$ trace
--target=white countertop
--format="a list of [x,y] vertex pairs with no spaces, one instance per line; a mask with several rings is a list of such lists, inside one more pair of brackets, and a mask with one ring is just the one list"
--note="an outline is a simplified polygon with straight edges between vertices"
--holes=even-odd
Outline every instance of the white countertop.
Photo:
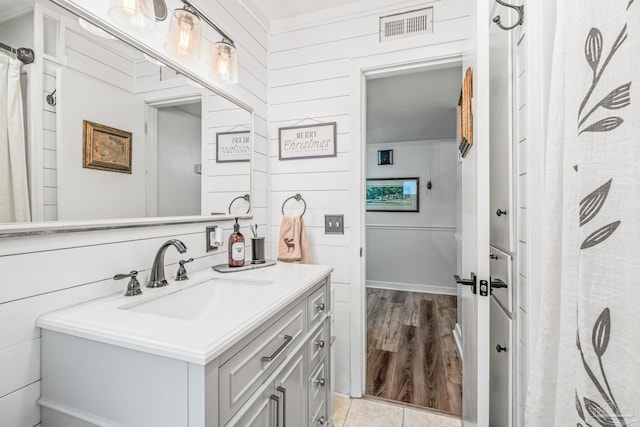
[[[154,289],[146,288],[141,280],[142,295],[130,297],[123,296],[126,284],[123,280],[123,293],[94,300],[41,316],[35,324],[41,328],[123,347],[203,365],[213,360],[274,314],[301,296],[334,269],[327,266],[278,263],[274,266],[239,272],[218,273],[210,269],[189,273],[190,280],[179,282],[169,280],[169,286]],[[189,320],[144,313],[129,308],[203,283],[213,278],[270,282],[261,292],[243,290],[243,285],[237,286],[238,295],[234,294],[230,304],[210,310],[202,310]]]

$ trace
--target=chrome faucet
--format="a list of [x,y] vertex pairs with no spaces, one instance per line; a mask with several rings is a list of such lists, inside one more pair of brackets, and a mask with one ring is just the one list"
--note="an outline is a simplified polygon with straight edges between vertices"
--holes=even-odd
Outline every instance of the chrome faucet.
[[169,246],[173,246],[177,249],[179,253],[184,254],[187,249],[182,241],[175,239],[171,239],[162,244],[155,256],[151,270],[150,276],[146,286],[150,288],[154,288],[166,286],[168,284],[165,278],[164,265],[164,256],[166,251]]

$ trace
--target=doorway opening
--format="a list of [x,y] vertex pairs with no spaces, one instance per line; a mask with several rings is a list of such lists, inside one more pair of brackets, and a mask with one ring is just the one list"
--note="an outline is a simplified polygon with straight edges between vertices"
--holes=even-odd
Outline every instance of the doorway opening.
[[366,209],[365,218],[365,314],[366,318],[365,385],[364,393],[368,396],[460,416],[462,411],[462,363],[454,332],[458,323],[458,290],[452,277],[458,270],[458,249],[455,236],[459,225],[460,192],[456,136],[457,128],[457,106],[460,92],[461,64],[457,61],[430,67],[365,76],[366,111],[364,155]]
[[190,97],[167,102],[149,104],[147,119],[147,155],[148,159],[147,182],[147,216],[188,216],[201,214],[202,136],[202,100],[198,97]]

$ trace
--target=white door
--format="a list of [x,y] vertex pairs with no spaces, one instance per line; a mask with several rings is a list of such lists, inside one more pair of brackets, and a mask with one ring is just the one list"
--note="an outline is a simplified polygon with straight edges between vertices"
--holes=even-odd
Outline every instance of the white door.
[[473,73],[473,145],[462,162],[462,189],[461,199],[462,219],[461,223],[462,247],[462,272],[466,279],[470,278],[472,272],[477,275],[477,293],[469,286],[462,286],[462,315],[463,379],[463,411],[462,418],[464,427],[487,427],[489,423],[489,326],[490,322],[489,271],[490,196],[489,189],[490,152],[489,141],[489,12],[491,2],[487,0],[477,0],[471,2],[470,30],[463,62],[463,73],[470,67]]

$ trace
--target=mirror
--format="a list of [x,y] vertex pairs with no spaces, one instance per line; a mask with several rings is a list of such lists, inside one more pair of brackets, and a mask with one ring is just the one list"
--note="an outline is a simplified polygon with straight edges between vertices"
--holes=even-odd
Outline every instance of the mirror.
[[[250,211],[253,138],[253,116],[251,111],[162,64],[153,58],[50,2],[45,2],[34,10],[28,0],[11,0],[12,7],[22,3],[25,13],[4,21],[0,11],[0,42],[13,47],[30,47],[35,49],[36,64],[22,65],[21,72],[23,95],[28,194],[0,195],[6,212],[9,204],[26,196],[30,202],[30,217],[14,218],[1,212],[0,223],[109,220],[227,215],[247,215]],[[34,28],[34,22],[42,22],[42,28]]]

